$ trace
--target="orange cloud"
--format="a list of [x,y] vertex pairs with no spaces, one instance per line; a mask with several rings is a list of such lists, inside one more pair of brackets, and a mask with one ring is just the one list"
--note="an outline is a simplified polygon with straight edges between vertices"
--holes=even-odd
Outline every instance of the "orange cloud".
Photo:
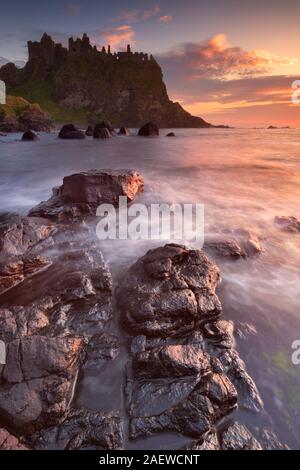
[[112,48],[116,49],[118,48],[122,49],[126,47],[127,44],[136,44],[134,39],[135,33],[132,27],[128,25],[123,25],[116,27],[109,30],[100,31],[95,33],[91,38],[91,43],[101,48],[103,44],[110,44]]
[[258,123],[263,110],[264,117],[268,116],[268,108],[273,111],[280,109],[283,114],[276,121],[270,110],[270,122],[278,122],[294,125],[300,121],[299,106],[296,111],[291,105],[292,83],[298,77],[288,74],[275,74],[275,70],[295,64],[298,59],[277,56],[261,50],[255,50],[247,51],[239,47],[232,47],[224,34],[220,34],[200,43],[189,43],[180,45],[169,52],[157,58],[164,70],[170,96],[174,99],[179,99],[185,108],[194,114],[202,115],[204,110],[207,114],[207,119],[211,122],[215,121],[217,115],[225,116],[225,122],[233,124],[246,119],[246,108],[251,114],[251,119],[254,119],[256,108]]
[[194,80],[205,77],[226,79],[230,80],[244,76],[256,76],[265,74],[270,67],[276,65],[291,65],[295,63],[296,59],[271,55],[265,51],[251,50],[253,51],[246,51],[239,47],[233,47],[229,45],[225,34],[219,34],[203,42],[199,43],[185,43],[178,48],[171,51],[162,58],[167,67],[183,67],[189,79]]
[[174,18],[170,15],[166,15],[164,16],[160,16],[158,20],[161,23],[168,23],[172,21],[173,19]]

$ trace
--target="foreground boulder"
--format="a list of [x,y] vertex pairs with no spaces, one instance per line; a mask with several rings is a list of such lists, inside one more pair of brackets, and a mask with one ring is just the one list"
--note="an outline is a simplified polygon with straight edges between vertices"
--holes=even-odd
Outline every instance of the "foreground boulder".
[[61,139],[69,139],[71,140],[75,139],[79,139],[80,140],[85,138],[85,134],[72,124],[66,124],[68,125],[64,125],[60,131],[58,137]]
[[13,424],[15,429],[22,434],[28,434],[49,424],[57,422],[66,413],[73,391],[73,386],[77,371],[80,354],[83,349],[84,343],[82,339],[73,337],[65,338],[49,338],[41,336],[33,336],[9,342],[7,346],[7,361],[2,373],[4,383],[0,390],[0,406],[1,416]]
[[131,361],[127,367],[127,380],[126,389],[129,420],[129,434],[132,439],[147,437],[157,433],[174,432],[195,439],[189,449],[220,449],[221,445],[216,430],[220,421],[225,419],[235,408],[239,407],[259,413],[263,410],[263,405],[255,384],[245,370],[245,365],[234,348],[233,323],[219,319],[221,312],[221,304],[215,292],[220,276],[218,267],[201,251],[188,249],[181,245],[171,244],[151,250],[134,264],[122,278],[116,291],[122,325],[133,338],[131,346]]
[[41,216],[53,219],[64,220],[89,214],[95,215],[98,205],[104,203],[108,203],[118,205],[120,196],[126,196],[130,202],[144,189],[144,184],[142,176],[135,170],[92,170],[75,174],[65,177],[62,186],[54,189],[53,195],[49,200],[38,205],[30,211],[30,216]]
[[23,134],[21,141],[38,141],[39,139],[39,137],[33,131],[29,130]]
[[291,233],[300,233],[300,222],[297,218],[292,216],[288,217],[284,216],[276,216],[274,220],[275,224],[280,230]]
[[48,251],[52,262],[45,275],[36,278],[33,290],[28,279],[2,296],[0,315],[0,340],[6,343],[6,363],[2,371],[2,382],[0,392],[0,414],[9,426],[14,428],[19,435],[29,437],[33,434],[51,426],[60,426],[61,422],[69,415],[70,405],[79,371],[86,357],[91,361],[108,360],[115,349],[114,339],[104,341],[101,335],[107,322],[111,316],[112,283],[110,274],[97,247],[92,247],[90,244],[83,246],[78,242],[68,245],[65,240],[60,250],[58,244]]
[[158,136],[159,134],[159,128],[156,124],[152,122],[149,122],[139,129],[138,135],[141,136]]
[[144,334],[150,336],[171,336],[194,329],[199,322],[213,318],[219,315],[221,311],[221,305],[215,293],[215,289],[220,278],[219,269],[207,258],[203,252],[194,250],[188,250],[178,245],[168,245],[150,251],[132,266],[119,287],[118,294],[122,311],[122,322],[131,334]]

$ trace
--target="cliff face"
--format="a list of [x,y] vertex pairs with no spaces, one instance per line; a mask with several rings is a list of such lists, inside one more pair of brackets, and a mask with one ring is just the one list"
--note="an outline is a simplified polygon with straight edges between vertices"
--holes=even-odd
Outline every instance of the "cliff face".
[[[9,63],[0,69],[0,79],[4,80],[9,89],[10,93],[23,94],[26,99],[31,97],[27,95],[35,93],[35,87],[40,89],[43,84],[47,85],[48,101],[67,110],[71,110],[85,116],[88,120],[107,119],[115,126],[138,127],[150,120],[154,121],[161,127],[212,127],[202,119],[192,116],[177,103],[172,102],[169,98],[163,79],[162,70],[154,58],[142,53],[132,53],[128,45],[127,51],[111,55],[110,48],[99,51],[90,45],[87,35],[75,41],[71,38],[69,42],[69,49],[65,49],[61,45],[55,44],[49,36],[44,35],[40,43],[28,42],[29,59],[25,67],[20,70]],[[51,106],[40,101],[40,104],[51,112]],[[35,101],[39,102],[39,97],[35,95]]]

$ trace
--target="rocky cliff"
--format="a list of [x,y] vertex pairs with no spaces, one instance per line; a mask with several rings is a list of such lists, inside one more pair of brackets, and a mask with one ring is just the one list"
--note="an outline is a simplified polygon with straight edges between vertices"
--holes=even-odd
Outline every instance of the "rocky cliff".
[[126,52],[112,53],[109,46],[107,50],[103,47],[101,51],[90,45],[89,38],[85,35],[80,39],[74,40],[70,37],[68,49],[56,43],[46,33],[40,42],[28,42],[28,61],[23,69],[19,69],[12,64],[6,64],[0,70],[0,79],[5,81],[10,94],[18,95],[38,103],[58,121],[65,120],[64,113],[73,113],[76,120],[91,120],[107,119],[115,126],[125,125],[129,127],[138,127],[150,120],[155,121],[160,127],[190,127],[199,128],[212,126],[201,118],[193,116],[183,109],[179,103],[174,103],[169,99],[161,68],[154,58],[143,53],[133,53],[129,45]]

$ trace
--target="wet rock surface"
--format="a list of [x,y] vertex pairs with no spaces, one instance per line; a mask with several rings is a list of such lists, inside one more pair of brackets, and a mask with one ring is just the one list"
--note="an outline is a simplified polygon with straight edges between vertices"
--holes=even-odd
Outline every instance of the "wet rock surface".
[[6,430],[2,428],[0,428],[0,451],[20,450],[19,451],[29,450],[30,449],[19,440],[19,439],[12,435]]
[[[100,250],[99,242],[89,236],[86,224],[79,221],[67,224],[56,224],[44,218],[20,216],[6,213],[0,216],[0,340],[6,344],[6,364],[0,368],[0,442],[0,448],[69,449],[119,449],[127,447],[126,438],[143,443],[147,437],[169,433],[190,439],[189,450],[285,448],[271,429],[254,430],[235,420],[235,414],[241,410],[257,415],[264,413],[264,405],[257,389],[235,347],[234,324],[221,318],[222,307],[216,291],[220,278],[219,268],[203,252],[172,244],[149,251],[132,266],[121,278],[114,297],[112,277]],[[101,201],[114,203],[120,193],[131,200],[143,189],[143,180],[137,172],[89,172],[65,178],[63,185],[54,196],[64,204],[87,204],[90,208]],[[105,375],[117,371],[124,375],[125,411],[121,400],[105,409],[98,404],[95,410],[83,406],[76,398],[79,377],[93,373],[101,383]],[[116,323],[119,319],[121,329],[119,333]],[[131,346],[125,350],[126,340]]]
[[248,258],[259,254],[263,251],[259,237],[254,233],[249,230],[240,228],[232,230],[227,229],[212,236],[207,237],[204,244],[203,250],[212,256],[218,258],[225,258],[235,260]]
[[217,266],[210,261],[202,251],[189,250],[177,245],[168,245],[150,251],[131,267],[118,289],[118,296],[122,313],[121,321],[131,333],[162,337],[175,336],[193,329],[201,321],[207,320],[218,316],[221,311],[221,305],[215,293],[220,274]]
[[276,216],[274,220],[275,225],[281,230],[290,233],[300,233],[300,222],[296,217],[290,216],[291,217],[283,216]]
[[123,437],[122,422],[120,417],[114,414],[96,412],[84,409],[79,409],[75,410],[71,410],[66,419],[57,427],[49,427],[30,437],[35,449],[40,450],[54,449],[63,450],[104,450],[109,449],[114,450],[118,450],[122,449],[123,443]]
[[[117,338],[104,333],[105,327],[112,315],[112,279],[98,246],[76,240],[66,241],[66,232],[53,233],[48,229],[48,236],[53,235],[53,246],[46,243],[43,247],[50,262],[43,273],[34,279],[28,278],[2,295],[0,299],[0,339],[6,343],[6,363],[2,368],[0,374],[0,419],[19,436],[25,437],[27,443],[31,442],[33,447],[40,448],[32,436],[36,436],[45,429],[51,427],[51,438],[47,438],[48,448],[84,448],[90,445],[99,448],[120,448],[122,444],[122,428],[117,413],[113,415],[73,409],[71,405],[79,372],[86,367],[114,359],[118,352]],[[23,252],[27,257],[27,251],[37,249],[38,244],[31,245],[33,240],[40,241],[42,230],[37,238],[31,237],[29,245],[26,238],[11,236],[14,232],[28,227],[28,220],[22,224],[13,224],[11,230],[7,230],[7,222],[3,231],[7,237],[2,247],[2,252]],[[26,258],[19,255],[19,259],[28,270],[33,269]],[[94,426],[83,432],[82,426],[90,424]],[[59,442],[54,441],[53,433]],[[18,442],[12,444],[17,448]],[[67,234],[71,237],[72,230]]]
[[62,221],[68,219],[72,219],[89,214],[96,215],[96,210],[99,204],[106,203],[118,205],[120,196],[125,196],[131,202],[144,188],[144,182],[142,176],[135,170],[91,170],[89,171],[75,174],[65,177],[62,186],[53,190],[53,195],[49,200],[38,205],[29,212],[31,217],[41,216]]
[[[150,251],[131,267],[120,282],[117,291],[121,322],[133,338],[131,344],[131,360],[127,366],[126,400],[129,419],[129,437],[133,440],[167,432],[174,432],[194,439],[186,449],[196,450],[243,449],[259,449],[270,444],[271,437],[261,444],[244,425],[237,424],[231,425],[230,420],[233,411],[244,409],[252,413],[264,413],[263,403],[255,384],[247,372],[244,364],[235,349],[234,326],[232,322],[220,319],[221,305],[215,292],[219,279],[219,270],[202,251],[189,250],[182,246],[171,244]],[[224,420],[229,422],[224,431]]]

